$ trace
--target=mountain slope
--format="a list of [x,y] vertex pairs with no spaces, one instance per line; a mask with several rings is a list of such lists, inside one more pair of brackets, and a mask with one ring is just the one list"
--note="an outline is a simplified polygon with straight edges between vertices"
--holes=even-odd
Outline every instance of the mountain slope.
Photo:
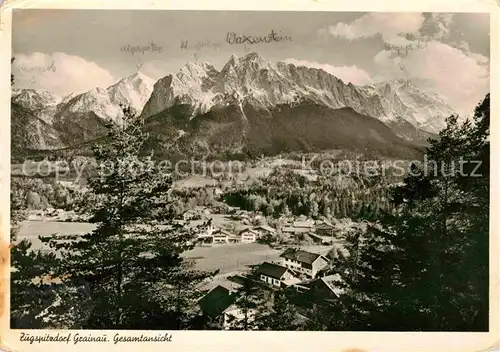
[[131,106],[139,113],[152,92],[154,80],[138,72],[120,80],[106,89],[97,87],[87,92],[79,94],[70,94],[62,98],[52,93],[40,90],[24,89],[14,89],[12,95],[12,120],[14,125],[13,144],[28,149],[53,149],[84,142],[91,139],[100,137],[108,131],[105,126],[107,121],[121,122],[122,112],[120,104]]
[[127,105],[134,109],[140,114],[145,104],[149,98],[153,90],[154,80],[137,71],[136,73],[122,79],[113,85],[107,88],[107,92],[111,103],[115,105]]
[[388,105],[384,106],[386,111],[393,111],[399,120],[402,116],[408,122],[418,128],[426,131],[435,134],[445,127],[445,118],[455,113],[453,109],[435,94],[426,93],[415,85],[410,80],[402,79],[397,79],[392,81],[379,83],[371,86],[360,87],[359,89],[369,96],[384,96],[383,102]]
[[12,89],[12,102],[13,102],[27,109],[38,118],[48,124],[52,124],[53,118],[57,108],[57,105],[61,102],[61,98],[54,93],[42,90],[28,89]]
[[119,105],[128,105],[140,113],[146,101],[148,100],[153,88],[154,81],[141,73],[137,72],[122,79],[105,89],[98,87],[87,92],[65,98],[63,103],[58,106],[56,115],[59,120],[68,118],[73,114],[83,114],[92,113],[102,119],[107,120],[111,120],[120,123],[122,115],[122,111]]
[[26,108],[17,102],[13,101],[11,104],[11,116],[13,117],[11,120],[11,150],[12,154],[19,154],[28,149],[54,149],[63,147],[64,145],[61,140],[59,132],[53,127],[42,119],[37,117],[37,113]]
[[214,107],[208,112],[191,119],[192,108],[189,104],[175,105],[158,114],[145,118],[146,127],[150,134],[148,146],[156,149],[156,156],[160,158],[175,153],[191,156],[215,156],[241,154],[256,158],[262,154],[270,155],[286,152],[296,151],[307,152],[331,149],[343,149],[354,150],[365,155],[399,157],[417,157],[422,149],[408,143],[394,134],[390,128],[377,119],[358,113],[351,108],[332,109],[312,101],[305,100],[294,105],[281,104],[271,108],[261,108],[249,103]]

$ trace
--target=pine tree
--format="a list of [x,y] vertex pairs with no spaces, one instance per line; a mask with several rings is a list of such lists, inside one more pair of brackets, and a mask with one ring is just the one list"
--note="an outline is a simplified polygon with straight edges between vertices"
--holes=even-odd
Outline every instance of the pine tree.
[[310,316],[306,323],[306,330],[311,331],[329,331],[334,330],[332,324],[332,311],[323,305],[313,304],[309,316]]
[[[53,268],[57,266],[58,259],[54,253],[33,248],[31,241],[27,239],[18,240],[17,235],[21,222],[25,220],[27,215],[27,193],[23,187],[23,183],[15,179],[11,183],[10,205],[11,223],[11,248],[10,305],[10,328],[65,328],[77,326],[82,317],[80,308],[87,304],[85,287],[81,285],[69,288],[53,277]],[[74,305],[75,298],[80,304]]]
[[266,295],[266,291],[257,280],[256,270],[254,269],[246,276],[242,286],[234,293],[236,298],[233,306],[239,310],[239,314],[233,315],[229,315],[227,323],[229,324],[231,330],[257,330],[260,317],[267,308],[264,304]]
[[[440,133],[439,140],[432,140],[427,150],[427,162],[419,166],[413,163],[411,171],[404,181],[404,185],[395,189],[393,199],[397,212],[380,216],[380,225],[370,227],[367,233],[350,238],[350,257],[340,272],[350,292],[342,297],[343,306],[348,307],[350,319],[342,328],[350,330],[371,330],[486,331],[488,324],[488,243],[489,161],[489,96],[476,108],[475,121],[460,124],[456,115],[447,119],[447,127]],[[469,161],[481,160],[481,176],[471,178],[471,171],[477,165]],[[462,175],[459,168],[464,159],[468,162]]]
[[[14,80],[14,76],[15,75],[11,74],[11,85],[14,85],[15,81]],[[15,60],[15,57],[12,57],[11,60],[11,66]]]
[[[40,250],[34,250],[30,241],[26,239],[18,241],[17,234],[21,224],[27,218],[28,196],[20,181],[13,179],[11,183],[10,196],[10,240],[11,244],[10,257],[10,328],[47,328],[62,327],[53,320],[47,320],[46,310],[55,304],[59,294],[64,292],[57,284],[45,279],[50,277],[51,269],[56,259],[52,253],[45,253]],[[59,322],[67,317],[61,314],[58,318]],[[11,73],[11,85],[14,85],[14,75]],[[15,58],[11,58],[12,64]]]
[[31,251],[31,242],[28,240],[17,241],[17,234],[21,222],[26,218],[26,197],[22,189],[18,187],[17,182],[12,182],[11,187],[10,198],[11,252],[11,283],[10,287],[11,301],[11,328],[35,328],[43,326],[43,322],[38,316],[41,312],[46,301],[50,301],[50,293],[46,292],[43,293],[39,283],[33,282],[37,277],[39,278],[47,273],[46,267],[42,263],[43,257],[40,252],[36,253]]
[[459,175],[457,181],[459,190],[468,194],[467,200],[462,205],[470,216],[468,217],[469,223],[465,232],[468,240],[468,245],[462,267],[468,279],[468,286],[474,288],[469,296],[472,313],[469,322],[473,329],[479,331],[487,331],[489,319],[489,238],[490,231],[489,224],[489,217],[490,181],[490,144],[489,140],[490,118],[490,94],[477,106],[472,123],[474,127],[470,129],[466,137],[468,143],[464,146],[466,153],[464,159],[474,161],[464,165],[464,176]]
[[262,312],[257,318],[259,330],[288,331],[297,330],[299,326],[297,319],[297,311],[294,305],[291,304],[283,291],[277,291],[273,293],[273,303],[271,308],[266,312]]
[[75,280],[83,280],[89,288],[93,307],[83,328],[104,329],[183,329],[192,328],[191,324],[196,314],[195,303],[200,294],[195,288],[198,283],[213,274],[192,270],[192,264],[181,257],[182,252],[193,247],[194,235],[178,225],[172,225],[172,200],[168,193],[171,186],[171,178],[152,162],[151,156],[142,156],[141,151],[146,137],[142,131],[142,121],[134,117],[130,109],[124,107],[124,115],[122,124],[109,123],[110,131],[106,143],[95,146],[92,151],[97,163],[96,175],[89,180],[90,192],[85,200],[86,206],[92,213],[91,222],[98,224],[96,230],[80,237],[68,236],[64,238],[51,236],[43,240],[61,254],[61,262],[56,273],[69,285]]
[[311,217],[316,218],[318,217],[319,210],[319,206],[317,202],[314,199],[310,201],[309,214]]

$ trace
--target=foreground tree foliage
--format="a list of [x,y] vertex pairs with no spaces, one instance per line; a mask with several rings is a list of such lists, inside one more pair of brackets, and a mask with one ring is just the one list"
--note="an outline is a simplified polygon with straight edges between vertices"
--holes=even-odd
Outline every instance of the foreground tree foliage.
[[269,295],[269,291],[258,280],[258,275],[255,268],[253,269],[246,277],[241,287],[234,293],[235,297],[234,305],[233,306],[236,310],[228,314],[226,323],[231,330],[259,330],[259,319],[265,309],[265,304]]
[[432,140],[427,150],[427,163],[413,166],[403,185],[394,191],[393,198],[398,214],[381,217],[378,225],[371,227],[366,235],[355,234],[350,235],[348,248],[351,255],[336,268],[344,280],[349,293],[345,295],[332,315],[338,314],[341,308],[347,308],[349,319],[336,328],[351,330],[416,330],[439,331],[488,331],[488,322],[489,204],[489,115],[489,95],[476,107],[474,120],[459,124],[456,117],[452,116],[447,121],[447,126],[440,134],[438,140]]
[[189,233],[179,226],[172,224],[171,201],[168,193],[171,186],[170,177],[151,161],[151,157],[141,157],[140,152],[145,137],[141,129],[141,121],[135,118],[130,110],[125,108],[123,123],[110,125],[109,139],[105,144],[96,146],[93,151],[97,164],[96,175],[89,180],[90,192],[83,203],[92,215],[91,222],[97,223],[97,230],[82,236],[49,236],[42,240],[60,254],[55,273],[66,285],[81,286],[83,282],[89,293],[92,308],[84,314],[86,320],[80,323],[84,329],[195,329],[194,320],[197,314],[195,303],[200,294],[195,288],[197,284],[213,274],[192,270],[191,263],[181,258],[181,253],[193,247],[194,234]]
[[[31,241],[27,239],[18,240],[17,235],[21,222],[27,218],[27,210],[29,206],[30,192],[26,190],[22,183],[12,180],[10,194],[10,240],[11,244],[10,257],[10,327],[14,329],[19,328],[67,328],[66,322],[69,316],[75,318],[75,311],[73,301],[69,300],[62,301],[61,297],[67,297],[68,292],[67,287],[52,279],[51,275],[53,267],[57,260],[56,256],[52,253],[47,253],[43,251],[33,249]],[[81,290],[71,291],[71,298],[81,297]],[[11,74],[11,85],[14,85],[14,75]],[[51,315],[51,311],[56,312],[55,316]],[[81,298],[79,302],[85,302]],[[72,322],[78,319],[71,319]],[[11,63],[15,60],[11,58]]]
[[45,275],[49,272],[47,265],[53,257],[48,258],[40,251],[35,252],[31,250],[31,242],[28,240],[17,241],[17,235],[19,224],[26,218],[26,204],[23,190],[18,188],[13,184],[11,189],[10,202],[11,249],[10,253],[11,257],[11,283],[10,287],[11,309],[11,328],[36,327],[43,327],[43,321],[40,316],[47,303],[53,301],[54,297],[50,293],[43,289],[42,282],[34,280],[36,278]]
[[237,315],[228,314],[226,322],[231,330],[256,330],[289,331],[298,330],[301,326],[297,309],[289,300],[283,290],[279,289],[274,289],[259,281],[259,274],[253,269],[247,276],[242,285],[235,293],[235,301],[233,307],[237,309]]
[[286,331],[291,331],[299,329],[298,314],[297,310],[295,307],[288,299],[283,291],[275,291],[272,296],[273,303],[270,309],[262,309],[264,310],[258,318],[259,325],[259,330]]

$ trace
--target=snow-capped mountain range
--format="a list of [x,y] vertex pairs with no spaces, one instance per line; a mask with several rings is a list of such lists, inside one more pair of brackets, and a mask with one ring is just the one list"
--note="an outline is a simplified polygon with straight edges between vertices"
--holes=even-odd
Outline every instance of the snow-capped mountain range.
[[401,118],[418,128],[436,134],[444,125],[444,119],[453,113],[453,109],[437,96],[426,93],[407,80],[397,80],[359,87],[349,84],[322,70],[289,64],[283,62],[273,63],[264,60],[255,52],[239,58],[233,55],[221,71],[217,71],[213,66],[207,63],[199,64],[188,62],[177,74],[165,76],[156,83],[150,98],[144,107],[142,115],[147,116],[153,115],[179,102],[194,106],[194,115],[205,113],[215,106],[226,105],[235,102],[249,102],[255,105],[267,108],[281,104],[291,104],[302,99],[308,99],[334,109],[345,107],[351,107],[356,111],[379,119],[384,122],[390,121],[396,122]]
[[61,100],[65,102],[59,107],[60,115],[64,115],[64,113],[80,113],[93,112],[98,116],[105,119],[117,120],[123,114],[119,104],[128,105],[139,113],[143,110],[142,109],[149,98],[153,89],[154,80],[139,72],[137,72],[127,77],[123,78],[116,83],[105,89],[98,87],[79,95],[70,95]]
[[220,71],[208,63],[197,63],[189,62],[175,74],[170,74],[156,81],[139,72],[124,78],[107,88],[98,87],[84,93],[60,97],[47,91],[28,89],[13,89],[12,101],[30,111],[38,118],[62,133],[71,132],[68,140],[96,137],[92,127],[102,119],[120,122],[122,114],[120,104],[129,105],[144,118],[160,113],[176,105],[186,105],[191,107],[191,120],[214,109],[232,105],[240,106],[241,112],[245,103],[260,109],[270,109],[283,104],[293,106],[305,100],[333,109],[349,107],[358,113],[376,118],[389,126],[399,136],[408,140],[419,138],[420,134],[407,133],[407,125],[416,131],[435,134],[444,127],[444,119],[455,111],[439,97],[421,90],[410,81],[401,79],[367,86],[357,86],[349,84],[322,70],[283,62],[272,63],[265,60],[255,52],[240,58],[233,55]]
[[12,101],[30,109],[35,110],[52,107],[56,108],[58,116],[65,113],[80,113],[93,112],[98,116],[104,119],[110,119],[114,120],[122,114],[119,104],[124,104],[129,106],[140,113],[151,94],[155,81],[140,72],[137,72],[127,77],[123,78],[116,83],[106,88],[97,87],[87,92],[79,94],[74,93],[61,97],[51,92],[42,90],[26,89],[13,89],[12,94]]
[[[27,146],[31,149],[45,149],[58,148],[87,140],[95,137],[102,132],[102,120],[112,120],[119,123],[123,114],[120,104],[128,105],[140,114],[153,89],[154,80],[139,72],[137,72],[106,88],[97,87],[87,92],[78,94],[74,93],[61,97],[51,92],[31,89],[12,89],[13,118],[23,115],[23,123],[14,125],[19,129],[26,127],[25,131],[13,131],[14,135],[23,136],[23,140],[18,145]],[[34,121],[26,121],[28,112],[32,115]]]

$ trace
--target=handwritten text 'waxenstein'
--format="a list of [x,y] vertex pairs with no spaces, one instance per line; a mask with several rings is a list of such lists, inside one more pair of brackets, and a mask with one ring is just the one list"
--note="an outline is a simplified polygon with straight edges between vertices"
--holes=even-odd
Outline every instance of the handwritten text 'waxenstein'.
[[226,42],[231,45],[236,44],[246,44],[269,43],[273,43],[285,41],[292,41],[292,38],[290,36],[286,36],[278,35],[277,31],[272,30],[268,35],[262,36],[257,36],[239,35],[234,32],[228,32],[226,36]]

